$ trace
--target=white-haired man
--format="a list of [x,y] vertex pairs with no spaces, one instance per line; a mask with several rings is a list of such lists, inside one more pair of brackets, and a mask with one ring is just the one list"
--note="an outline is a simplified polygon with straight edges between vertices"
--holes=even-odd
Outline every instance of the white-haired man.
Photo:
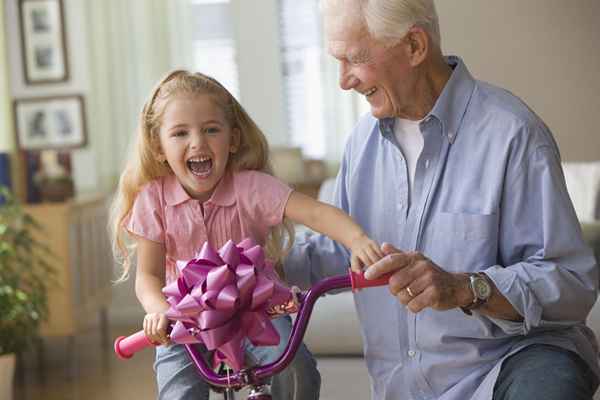
[[[591,399],[598,382],[596,341],[584,321],[598,294],[598,267],[591,251],[585,244],[565,187],[558,149],[548,127],[517,98],[503,90],[473,78],[460,58],[442,56],[437,16],[432,0],[324,0],[323,5],[330,53],[340,62],[340,88],[364,94],[372,111],[360,120],[348,141],[336,185],[335,204],[351,214],[382,247],[387,256],[366,269],[368,279],[395,270],[387,288],[372,288],[354,294],[364,339],[364,350],[375,399],[439,399],[443,400],[488,399]],[[296,245],[286,261],[286,276],[294,283],[307,286],[321,277],[341,273],[348,263],[348,251],[323,236],[314,236]]]

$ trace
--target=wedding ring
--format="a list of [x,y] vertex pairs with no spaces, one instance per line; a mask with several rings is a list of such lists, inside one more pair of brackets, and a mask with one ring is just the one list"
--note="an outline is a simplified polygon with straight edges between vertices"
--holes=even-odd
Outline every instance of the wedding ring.
[[406,290],[410,297],[414,297],[414,295],[411,290],[409,286],[408,287],[407,285]]

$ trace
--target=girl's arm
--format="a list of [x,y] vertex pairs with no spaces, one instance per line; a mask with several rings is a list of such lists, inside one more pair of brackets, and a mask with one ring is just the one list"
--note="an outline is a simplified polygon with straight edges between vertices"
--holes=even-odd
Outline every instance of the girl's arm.
[[163,245],[135,235],[137,246],[137,263],[135,285],[136,296],[142,305],[146,313],[143,324],[143,327],[147,337],[153,342],[168,343],[167,331],[168,323],[165,313],[169,307],[162,290],[165,284],[165,250]]
[[340,209],[314,199],[297,191],[293,191],[289,198],[284,211],[286,217],[297,223],[303,224],[316,231],[326,235],[343,245],[351,251],[351,266],[354,271],[361,271],[361,265],[365,267],[377,261],[383,257],[383,253],[377,243],[370,239],[359,225],[348,215]]

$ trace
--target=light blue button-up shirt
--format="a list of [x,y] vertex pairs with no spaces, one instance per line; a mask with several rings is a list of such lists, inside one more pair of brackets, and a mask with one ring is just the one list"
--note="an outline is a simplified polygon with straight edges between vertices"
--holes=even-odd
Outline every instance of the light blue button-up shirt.
[[[503,359],[527,345],[540,343],[556,345],[580,353],[598,376],[595,338],[584,322],[597,296],[599,273],[592,251],[584,243],[579,225],[566,189],[557,146],[548,128],[523,102],[508,92],[483,82],[474,80],[461,60],[455,57],[447,57],[453,72],[436,104],[420,125],[425,145],[417,164],[413,194],[409,208],[408,175],[406,161],[394,138],[393,119],[377,120],[369,114],[361,119],[348,141],[336,184],[335,204],[350,214],[375,241],[390,243],[399,249],[420,251],[443,269],[452,272],[485,272],[523,318],[523,323],[490,318],[477,313],[469,317],[458,308],[447,311],[424,310],[417,314],[411,312],[390,294],[387,287],[365,289],[354,295],[363,337],[365,357],[373,385],[372,390],[374,399],[394,399],[489,400]],[[292,282],[305,287],[324,277],[344,273],[349,262],[347,250],[323,236],[316,235],[297,242],[285,263],[286,276]]]

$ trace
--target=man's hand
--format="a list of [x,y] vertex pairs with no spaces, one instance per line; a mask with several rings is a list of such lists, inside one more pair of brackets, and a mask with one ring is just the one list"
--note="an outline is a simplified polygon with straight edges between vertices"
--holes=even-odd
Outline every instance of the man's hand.
[[389,279],[389,290],[400,302],[408,307],[412,312],[417,313],[426,308],[430,308],[441,311],[468,305],[473,301],[473,295],[469,285],[469,278],[467,274],[456,274],[445,271],[419,252],[402,252],[385,242],[382,246],[382,251],[386,256],[369,267],[364,274],[367,279],[374,279],[388,272],[396,271]]

